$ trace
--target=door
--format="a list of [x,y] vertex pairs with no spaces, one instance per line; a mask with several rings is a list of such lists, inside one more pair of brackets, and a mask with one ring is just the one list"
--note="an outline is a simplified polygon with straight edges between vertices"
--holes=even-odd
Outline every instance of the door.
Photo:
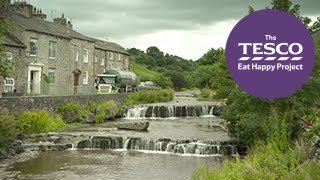
[[78,92],[79,78],[80,74],[76,73],[74,73],[74,94],[75,96]]

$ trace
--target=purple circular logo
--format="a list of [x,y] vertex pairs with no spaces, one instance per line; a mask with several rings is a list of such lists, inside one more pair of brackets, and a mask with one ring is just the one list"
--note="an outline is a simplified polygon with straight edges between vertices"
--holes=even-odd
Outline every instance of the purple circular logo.
[[313,41],[309,32],[299,19],[290,14],[276,10],[262,10],[253,13],[242,19],[234,28],[229,36],[226,47],[226,59],[227,67],[233,79],[240,88],[252,95],[261,98],[274,99],[288,96],[300,88],[309,77],[313,67],[314,63],[315,54]]

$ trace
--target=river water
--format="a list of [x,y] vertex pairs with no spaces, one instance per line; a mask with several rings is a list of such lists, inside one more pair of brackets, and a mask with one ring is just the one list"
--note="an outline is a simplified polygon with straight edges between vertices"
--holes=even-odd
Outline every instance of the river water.
[[[11,179],[29,180],[34,179],[57,180],[64,179],[68,180],[77,179],[91,180],[108,179],[112,180],[133,179],[141,180],[160,179],[191,179],[193,172],[200,166],[216,168],[221,167],[223,157],[220,153],[207,155],[196,154],[172,153],[164,151],[135,150],[117,149],[112,150],[108,149],[71,149],[64,151],[44,152],[35,158],[24,162],[16,163],[7,168],[7,172],[12,174]],[[220,123],[223,120],[211,115],[204,117],[155,118],[149,119],[150,125],[148,132],[123,131],[108,128],[108,123],[99,125],[86,126],[71,133],[102,135],[110,135],[149,138],[168,138],[176,140],[184,140],[191,139],[217,141],[229,141],[230,139],[224,129],[211,125]],[[182,103],[186,102],[181,98],[174,101]],[[130,121],[130,119],[121,119],[120,121]],[[191,104],[192,98],[187,101]]]

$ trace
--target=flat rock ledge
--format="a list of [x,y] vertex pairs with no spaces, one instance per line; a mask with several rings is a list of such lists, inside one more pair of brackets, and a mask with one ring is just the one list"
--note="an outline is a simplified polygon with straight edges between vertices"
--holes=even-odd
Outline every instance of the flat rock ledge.
[[130,122],[125,122],[114,125],[120,130],[125,130],[142,131],[147,131],[150,124],[148,121],[134,121]]

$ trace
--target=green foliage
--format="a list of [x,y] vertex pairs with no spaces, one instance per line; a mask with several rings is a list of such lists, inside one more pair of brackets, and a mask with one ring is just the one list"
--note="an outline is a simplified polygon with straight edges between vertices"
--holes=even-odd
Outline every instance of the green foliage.
[[162,74],[161,74],[157,76],[152,80],[157,86],[158,86],[164,89],[172,88],[173,86],[173,84],[170,78],[166,77]]
[[[295,4],[290,0],[272,0],[271,3],[271,9],[281,10],[282,11],[287,12],[295,16],[299,19],[301,20],[311,33],[315,32],[319,30],[320,30],[320,19],[318,18],[316,22],[314,22],[311,26],[310,23],[312,22],[310,18],[301,16],[300,13],[300,8],[301,8],[299,4]],[[253,13],[255,11],[253,7],[251,6],[249,6],[249,10],[248,8],[249,13]],[[270,9],[270,7],[266,7],[266,9]]]
[[[193,61],[186,60],[177,56],[165,54],[156,47],[152,46],[147,49],[145,54],[143,51],[133,48],[128,51],[132,54],[131,59],[132,65],[131,70],[138,76],[141,81],[149,80],[154,81],[156,80],[158,84],[162,87],[171,87],[171,83],[166,79],[165,85],[159,83],[159,79],[165,79],[159,75],[163,75],[171,80],[173,85],[173,88],[176,89],[188,88],[192,83],[192,79],[187,78],[188,74],[195,69],[196,65]],[[156,70],[157,74],[153,74]]]
[[205,88],[201,90],[201,97],[204,98],[209,99],[213,99],[215,97],[216,93],[215,91],[208,88]]
[[120,105],[118,104],[114,101],[108,101],[104,102],[100,102],[94,103],[89,104],[88,109],[90,112],[94,113],[95,116],[94,117],[96,123],[102,123],[109,119],[111,119],[115,117],[121,109]]
[[5,147],[8,143],[9,141],[13,140],[18,133],[16,117],[6,109],[0,108],[0,148]]
[[[7,58],[6,53],[6,51],[1,43],[0,44],[0,76],[4,78],[10,77],[13,73],[14,62],[3,60]],[[10,24],[10,21],[6,19],[1,18],[1,14],[0,17],[0,38],[7,33],[9,24]]]
[[57,112],[62,116],[64,120],[70,120],[71,117],[72,124],[73,123],[83,123],[85,120],[87,114],[88,114],[87,110],[82,107],[81,105],[72,102],[68,103],[61,104],[58,106],[58,110]]
[[306,147],[302,146],[297,142],[293,147],[289,141],[286,126],[286,120],[279,118],[276,114],[272,113],[271,115],[273,120],[277,127],[271,137],[269,137],[266,145],[261,144],[256,146],[250,155],[241,160],[238,156],[235,160],[225,160],[222,169],[209,169],[202,167],[193,174],[193,179],[211,179],[233,180],[240,179],[304,179],[309,177],[313,177],[310,179],[319,179],[320,176],[318,172],[320,168],[320,163],[307,161]]
[[167,102],[172,100],[173,98],[173,93],[175,93],[171,90],[160,90],[158,91],[141,91],[130,94],[125,100],[125,104],[127,105],[140,104],[152,103],[161,102]]
[[24,133],[39,133],[55,131],[63,131],[66,126],[65,122],[58,116],[51,116],[45,111],[36,111],[32,112],[23,112],[18,118],[18,126],[21,132]]
[[200,65],[211,65],[215,63],[219,58],[220,56],[224,54],[224,50],[223,48],[213,49],[213,48],[211,49],[202,57],[197,61],[195,62],[198,63]]
[[160,73],[158,73],[149,69],[144,65],[135,63],[134,59],[132,58],[130,61],[131,65],[132,65],[130,70],[136,74],[140,81],[149,81],[156,78],[156,77],[160,76]]

